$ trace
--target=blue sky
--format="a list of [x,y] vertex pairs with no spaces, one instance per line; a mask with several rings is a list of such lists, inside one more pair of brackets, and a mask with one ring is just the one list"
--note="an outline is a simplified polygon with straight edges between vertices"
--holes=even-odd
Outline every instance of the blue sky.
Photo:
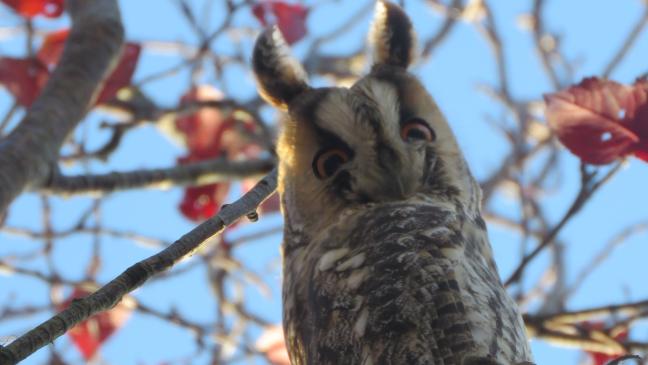
[[[487,44],[473,26],[461,22],[429,61],[412,69],[420,77],[450,121],[475,176],[485,178],[500,162],[509,148],[500,134],[484,121],[486,116],[498,118],[506,112],[476,88],[480,84],[492,85],[496,82],[495,65]],[[569,61],[577,61],[576,79],[600,73],[642,12],[641,1],[610,2],[574,1],[549,1],[546,10],[547,28],[561,35],[562,46]],[[562,232],[559,238],[566,243],[567,277],[572,280],[612,235],[630,223],[648,220],[646,189],[648,165],[632,158],[627,165]],[[102,347],[101,358],[111,364],[156,364],[170,360],[192,359],[195,364],[207,364],[207,356],[193,357],[196,345],[188,331],[146,315],[137,314]],[[101,209],[102,225],[172,241],[193,227],[177,210],[183,189],[162,190],[138,190],[106,196]],[[648,289],[642,278],[648,277],[646,233],[628,239],[567,303],[570,309],[648,298]],[[519,17],[530,12],[531,1],[491,1],[510,70],[510,85],[514,95],[535,100],[552,89],[534,52],[531,35],[517,25]],[[206,283],[204,266],[198,265],[180,276],[146,285],[132,294],[142,303],[164,312],[176,310],[195,322],[215,320],[214,299]],[[128,40],[198,43],[190,28],[179,15],[175,0],[120,0]],[[94,172],[171,166],[184,151],[152,126],[146,126],[130,133],[108,163],[91,162],[87,167]],[[235,255],[263,278],[272,291],[269,298],[248,286],[245,292],[250,310],[271,321],[280,322],[279,233],[236,249]],[[53,249],[53,264],[63,277],[75,281],[83,277],[91,251],[93,236],[85,234],[58,240]],[[102,264],[98,278],[105,282],[135,262],[153,254],[156,250],[133,244],[130,240],[105,237],[101,239]],[[50,301],[49,288],[41,282],[25,276],[0,275],[0,306],[47,305]],[[295,45],[294,54],[303,56],[313,36],[326,33],[367,2],[347,0],[322,4],[308,19],[309,36]],[[578,189],[578,159],[564,152],[560,157],[562,176],[553,192],[541,200],[554,223],[565,210]],[[489,231],[502,277],[508,277],[519,259],[518,237],[491,224]],[[172,77],[148,84],[144,90],[162,106],[173,107],[187,90],[191,76],[185,70]],[[41,198],[27,193],[14,201],[7,225],[41,229]],[[627,83],[647,71],[648,33],[644,33],[611,78]],[[82,211],[93,203],[88,197],[52,198],[54,226],[63,229],[75,223]],[[229,70],[224,82],[214,85],[242,101],[255,95],[254,83],[248,68],[236,66]],[[420,1],[406,0],[406,9],[422,39],[435,32],[442,20]],[[367,13],[349,33],[323,47],[323,51],[341,55],[358,48],[364,41],[371,14]],[[577,364],[580,353],[532,341],[537,364]],[[145,48],[135,80],[177,64],[177,55]],[[43,244],[0,233],[0,258],[32,251]],[[93,115],[75,133],[88,135],[90,147],[101,145],[109,135],[96,127],[108,115]],[[0,324],[0,337],[19,334],[50,316],[46,313]],[[209,13],[202,12],[203,0],[190,0],[190,4],[215,28],[223,20],[222,3],[216,0]],[[233,237],[282,225],[280,217],[274,214],[232,233]],[[518,204],[501,191],[493,202],[494,209],[513,218],[520,214]],[[0,40],[0,55],[22,55],[24,38],[17,37]],[[65,335],[54,344],[72,364],[83,362]],[[18,25],[20,20],[0,5],[0,29]],[[52,20],[37,19],[37,27],[53,31],[67,24],[67,18]],[[241,12],[234,24],[260,29],[257,22],[249,13]],[[545,252],[530,268],[531,280],[542,272],[549,258]],[[216,53],[234,54],[232,41],[224,39],[212,45]],[[42,349],[23,364],[40,364],[47,360],[48,349]],[[47,271],[44,258],[20,264],[26,268]],[[0,88],[0,115],[9,108],[10,97]],[[243,54],[249,57],[253,40],[247,36],[240,44]],[[648,327],[638,326],[631,335],[646,340]],[[213,70],[207,66],[201,81],[214,83]],[[270,120],[274,117],[270,110],[263,114]],[[81,172],[81,167],[71,167],[68,171]],[[179,266],[190,265],[193,259]]]

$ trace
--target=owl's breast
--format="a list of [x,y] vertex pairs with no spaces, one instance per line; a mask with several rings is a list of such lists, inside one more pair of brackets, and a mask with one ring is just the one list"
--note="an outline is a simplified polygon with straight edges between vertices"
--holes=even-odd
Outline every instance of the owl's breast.
[[348,215],[284,258],[284,318],[289,346],[295,348],[293,358],[303,358],[309,364],[461,364],[469,357],[483,357],[507,364],[530,359],[520,317],[501,284],[493,264],[479,255],[467,252],[488,244],[485,233],[480,237],[473,228],[465,234],[467,222],[447,207],[423,204],[392,203],[373,207],[357,214]]

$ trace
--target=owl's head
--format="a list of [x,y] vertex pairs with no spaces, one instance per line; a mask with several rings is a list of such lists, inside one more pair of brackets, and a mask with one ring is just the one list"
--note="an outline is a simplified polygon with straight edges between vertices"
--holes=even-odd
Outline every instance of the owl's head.
[[280,160],[279,185],[286,217],[293,224],[301,223],[315,230],[338,216],[343,209],[358,207],[366,204],[405,200],[422,193],[444,202],[463,205],[466,210],[479,210],[479,189],[469,172],[450,128],[434,101],[416,77],[406,70],[416,56],[416,37],[409,18],[398,6],[384,1],[378,1],[369,40],[374,52],[374,63],[369,74],[359,80],[350,88],[339,87],[311,88],[302,67],[291,55],[279,31],[269,28],[257,40],[253,54],[253,65],[260,93],[267,102],[288,113],[279,139],[278,152]]

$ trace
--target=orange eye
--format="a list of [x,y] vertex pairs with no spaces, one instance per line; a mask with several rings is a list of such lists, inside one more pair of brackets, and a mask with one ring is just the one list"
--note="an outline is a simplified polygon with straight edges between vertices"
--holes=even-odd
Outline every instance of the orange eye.
[[331,177],[341,166],[349,160],[349,153],[340,148],[331,148],[333,149],[323,150],[317,154],[313,162],[313,169],[316,176],[320,179]]
[[405,123],[402,127],[401,132],[401,136],[404,141],[408,142],[425,141],[429,142],[433,141],[436,137],[433,131],[422,119],[418,118],[412,118]]

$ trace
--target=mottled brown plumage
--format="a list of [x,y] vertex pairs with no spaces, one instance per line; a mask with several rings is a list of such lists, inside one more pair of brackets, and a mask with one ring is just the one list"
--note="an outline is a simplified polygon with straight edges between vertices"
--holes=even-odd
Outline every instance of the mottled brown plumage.
[[290,57],[278,31],[270,30],[261,35],[255,47],[253,62],[261,94],[274,105],[288,112],[278,145],[280,161],[279,185],[285,222],[284,254],[284,328],[292,364],[303,364],[430,364],[437,365],[516,364],[532,361],[521,316],[500,282],[480,210],[480,190],[467,166],[447,122],[420,82],[406,70],[414,58],[416,39],[408,18],[397,6],[379,1],[370,37],[375,59],[371,72],[350,88],[311,88],[301,67]]

